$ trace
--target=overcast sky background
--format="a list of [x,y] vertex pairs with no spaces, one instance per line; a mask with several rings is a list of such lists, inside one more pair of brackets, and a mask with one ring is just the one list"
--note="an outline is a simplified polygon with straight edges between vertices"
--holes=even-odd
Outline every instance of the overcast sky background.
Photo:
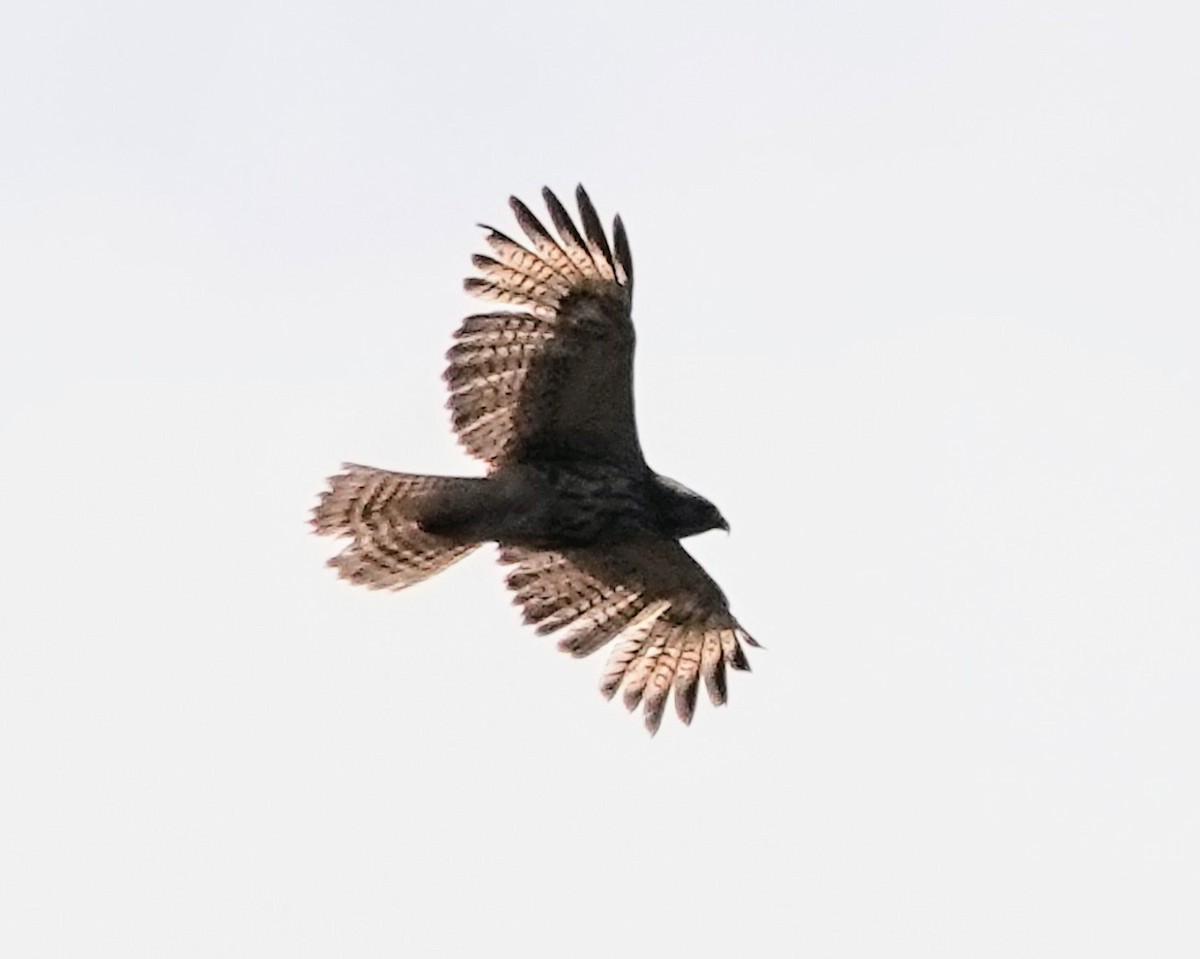
[[[1134,2],[605,4],[513,3],[31,3],[11,5],[0,42],[0,311],[6,329],[0,359],[0,493],[7,504],[0,607],[0,954],[13,957],[778,956],[1197,956],[1200,624],[1200,284],[1200,66],[1194,5]],[[455,445],[443,407],[442,354],[469,303],[459,288],[486,221],[510,229],[506,198],[584,181],[606,219],[622,212],[637,262],[637,413],[650,464],[714,499],[734,529],[688,542],[763,644],[721,711],[702,702],[690,730],[668,716],[657,738],[596,692],[603,657],[574,662],[520,625],[489,548],[412,592],[382,596],[346,587],[322,565],[336,547],[306,533],[306,510],[342,459],[429,473],[480,471]]]

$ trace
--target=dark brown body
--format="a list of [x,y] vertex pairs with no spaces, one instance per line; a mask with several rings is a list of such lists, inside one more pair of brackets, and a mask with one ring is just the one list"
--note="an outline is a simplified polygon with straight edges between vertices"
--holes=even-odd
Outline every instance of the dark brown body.
[[545,462],[502,467],[488,477],[477,480],[452,480],[426,498],[411,504],[416,522],[425,532],[465,542],[495,541],[502,545],[546,549],[610,545],[650,535],[678,539],[725,523],[706,500],[663,481],[649,469],[634,471],[603,463],[569,462]]

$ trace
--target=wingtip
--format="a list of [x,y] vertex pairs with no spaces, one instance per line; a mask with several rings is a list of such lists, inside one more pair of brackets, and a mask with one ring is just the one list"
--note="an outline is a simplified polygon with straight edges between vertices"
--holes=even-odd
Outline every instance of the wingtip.
[[632,258],[628,236],[623,220],[620,215],[616,214],[613,220],[613,245],[614,263],[618,281],[632,293],[633,281],[633,269]]
[[765,649],[766,647],[749,634],[744,632],[742,634],[742,638],[749,646],[760,649]]

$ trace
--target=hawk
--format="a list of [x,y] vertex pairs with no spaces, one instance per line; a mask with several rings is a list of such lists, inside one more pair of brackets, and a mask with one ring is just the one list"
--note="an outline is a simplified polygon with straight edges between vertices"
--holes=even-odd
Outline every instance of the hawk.
[[578,226],[553,192],[542,190],[557,239],[519,198],[508,200],[528,246],[482,224],[492,254],[472,257],[478,274],[463,281],[468,293],[512,308],[468,316],[456,332],[445,374],[454,429],[465,450],[488,465],[487,476],[474,478],[415,475],[347,463],[322,494],[312,521],[316,533],[349,538],[348,544],[329,563],[343,579],[375,589],[402,589],[436,574],[488,541],[497,543],[515,602],[540,635],[562,630],[559,648],[581,658],[615,641],[599,687],[609,699],[619,690],[630,711],[643,704],[645,727],[656,733],[672,688],[676,713],[685,724],[692,720],[700,678],[716,706],[727,701],[726,669],[749,670],[742,644],[758,645],[732,615],[722,590],[679,543],[685,537],[728,525],[712,502],[648,467],[638,439],[633,406],[632,367],[635,338],[631,315],[633,269],[627,233],[619,216],[613,220],[611,245],[586,191],[577,187]]

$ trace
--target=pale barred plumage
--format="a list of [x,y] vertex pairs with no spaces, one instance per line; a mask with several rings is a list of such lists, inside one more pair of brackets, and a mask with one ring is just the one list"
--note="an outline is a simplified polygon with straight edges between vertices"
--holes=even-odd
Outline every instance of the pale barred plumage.
[[474,550],[480,544],[463,544],[423,531],[406,507],[454,484],[464,489],[475,480],[393,473],[355,464],[343,464],[343,473],[330,478],[330,488],[323,492],[313,514],[312,525],[318,534],[353,535],[353,541],[328,562],[344,579],[372,589],[400,589],[433,575]]
[[631,316],[632,264],[625,230],[619,217],[614,219],[612,251],[591,202],[581,187],[577,192],[586,238],[582,237],[553,193],[542,191],[562,241],[561,246],[521,201],[511,197],[510,206],[534,249],[529,250],[496,229],[484,226],[495,258],[477,255],[472,260],[483,276],[465,279],[464,288],[473,295],[523,309],[469,316],[456,333],[445,378],[452,392],[448,404],[458,436],[468,451],[493,467],[564,452],[583,458],[644,465],[633,414],[632,387],[633,328]]
[[582,233],[551,191],[542,191],[557,240],[520,200],[509,203],[530,247],[486,226],[490,254],[472,257],[479,276],[464,280],[466,291],[514,309],[468,316],[455,335],[445,374],[454,426],[466,450],[489,464],[486,478],[425,477],[352,466],[333,479],[315,512],[316,532],[353,537],[351,543],[330,562],[344,578],[375,588],[400,589],[438,572],[489,539],[500,543],[501,561],[514,566],[506,579],[527,620],[542,634],[565,630],[559,647],[578,657],[615,642],[600,684],[606,698],[621,690],[628,709],[642,704],[647,728],[657,730],[672,688],[678,717],[690,723],[701,678],[714,705],[726,702],[726,668],[749,670],[742,644],[759,645],[737,624],[719,587],[679,544],[679,538],[726,524],[710,502],[646,467],[637,434],[632,401],[632,258],[621,218],[614,219],[611,247],[587,193],[576,189]]
[[577,657],[587,656],[616,639],[601,681],[601,692],[610,699],[624,683],[623,701],[631,711],[643,702],[645,723],[652,733],[659,727],[668,692],[674,687],[676,713],[686,724],[692,720],[699,680],[703,677],[711,701],[718,706],[727,700],[726,668],[749,669],[741,643],[758,645],[732,618],[721,590],[676,540],[658,539],[632,541],[606,549],[539,551],[510,547],[501,549],[501,562],[516,565],[506,580],[527,621],[542,634],[568,630],[558,648]]

